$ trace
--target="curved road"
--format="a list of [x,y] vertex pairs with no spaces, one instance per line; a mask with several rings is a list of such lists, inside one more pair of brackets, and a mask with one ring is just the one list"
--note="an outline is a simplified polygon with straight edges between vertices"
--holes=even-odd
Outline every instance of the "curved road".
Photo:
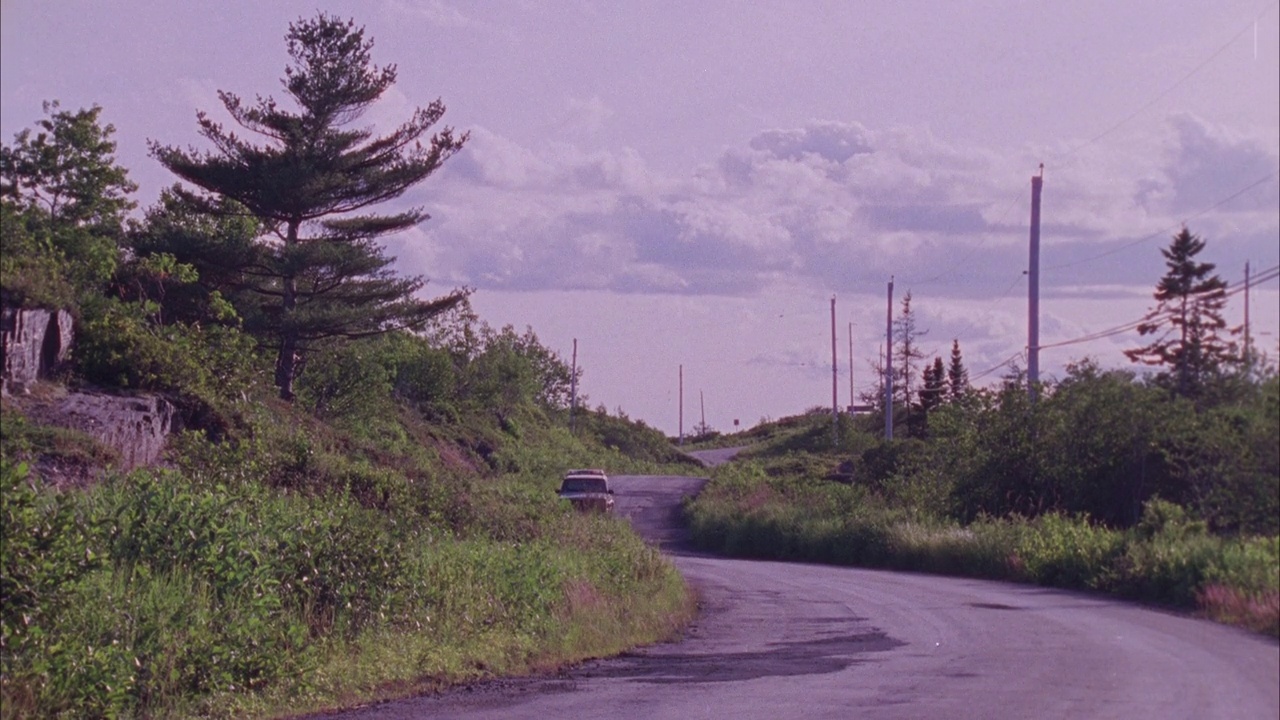
[[677,477],[627,476],[614,478],[619,508],[646,537],[674,552],[673,560],[702,596],[703,614],[682,642],[653,646],[619,658],[586,663],[553,677],[487,682],[440,695],[387,703],[342,714],[346,719],[455,718],[483,719],[620,718],[1092,718],[1213,719],[1280,718],[1280,646],[1276,641],[1213,623],[1083,594],[1003,583],[813,565],[721,559],[685,552],[677,519],[680,498],[696,492],[703,480]]

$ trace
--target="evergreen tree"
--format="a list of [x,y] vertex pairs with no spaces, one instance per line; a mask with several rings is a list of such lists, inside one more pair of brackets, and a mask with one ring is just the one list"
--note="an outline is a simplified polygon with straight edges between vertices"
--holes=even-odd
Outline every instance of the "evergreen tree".
[[926,414],[944,403],[947,391],[947,376],[945,367],[941,357],[935,357],[934,362],[926,366],[923,372],[922,387],[919,392],[920,408]]
[[[254,268],[265,337],[277,353],[275,381],[282,398],[291,399],[299,362],[322,339],[362,337],[402,328],[419,328],[433,316],[456,305],[468,294],[464,289],[430,301],[414,297],[426,282],[421,277],[397,278],[377,239],[420,223],[429,217],[420,207],[383,215],[369,213],[368,208],[395,198],[430,175],[463,146],[467,135],[456,136],[447,126],[424,142],[422,138],[446,111],[439,100],[416,110],[407,122],[382,137],[352,125],[397,80],[396,66],[373,66],[370,54],[373,44],[354,23],[322,14],[290,25],[285,39],[291,59],[281,83],[299,110],[291,113],[268,96],[248,107],[233,93],[219,92],[219,100],[238,125],[265,138],[265,144],[254,145],[199,112],[199,131],[216,149],[204,153],[151,143],[151,154],[182,179],[217,197],[243,205],[262,225],[260,262]],[[182,197],[214,214],[221,206],[211,196],[183,190]]]
[[916,324],[916,317],[911,307],[912,296],[909,290],[901,301],[901,313],[893,321],[895,347],[894,352],[895,367],[893,368],[896,399],[903,404],[909,414],[913,398],[911,387],[919,362],[925,358],[917,343],[917,338],[928,333],[918,330]]
[[963,396],[969,389],[968,371],[964,365],[961,350],[957,339],[953,339],[950,362],[947,372],[947,382],[949,393],[949,400],[954,401]]
[[1133,362],[1167,367],[1157,379],[1184,397],[1198,397],[1207,382],[1226,365],[1238,361],[1235,344],[1221,336],[1227,325],[1222,315],[1226,302],[1226,283],[1214,273],[1215,264],[1195,261],[1207,243],[1184,226],[1174,237],[1169,247],[1161,250],[1169,270],[1157,285],[1154,295],[1157,305],[1137,328],[1140,336],[1159,335],[1145,346],[1125,351],[1126,356]]
[[208,213],[186,201],[178,187],[163,190],[157,203],[146,211],[144,221],[132,224],[127,241],[134,257],[144,261],[169,255],[178,263],[190,266],[197,274],[197,281],[181,287],[166,288],[160,298],[166,320],[194,323],[228,322],[227,314],[222,307],[228,299],[237,312],[234,322],[243,322],[246,329],[252,332],[263,332],[265,324],[255,311],[259,307],[253,289],[258,282],[255,269],[262,264],[262,247],[255,241],[259,235],[259,223],[238,202],[222,199],[216,204],[214,213]]

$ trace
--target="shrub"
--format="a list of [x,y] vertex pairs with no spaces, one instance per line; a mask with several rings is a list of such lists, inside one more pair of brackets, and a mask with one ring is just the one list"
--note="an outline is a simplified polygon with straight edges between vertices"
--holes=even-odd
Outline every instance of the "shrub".
[[95,530],[93,520],[84,516],[76,506],[74,496],[41,488],[36,480],[28,478],[26,465],[0,461],[0,602],[0,656],[3,660],[1,692],[5,706],[14,703],[18,712],[35,705],[68,662],[72,662],[77,650],[59,644],[55,631],[60,614],[74,604],[77,584],[104,562],[102,556],[94,551],[90,540]]

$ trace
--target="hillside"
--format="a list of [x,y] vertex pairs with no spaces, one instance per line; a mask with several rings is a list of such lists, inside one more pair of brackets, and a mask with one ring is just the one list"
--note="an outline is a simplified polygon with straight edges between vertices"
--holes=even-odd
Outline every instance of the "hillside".
[[[692,603],[680,575],[621,520],[573,513],[553,493],[567,467],[601,467],[611,472],[652,471],[683,459],[659,432],[571,397],[576,373],[530,329],[494,328],[473,314],[464,289],[439,302],[394,297],[419,285],[396,281],[366,235],[384,226],[374,220],[353,240],[365,257],[343,256],[321,240],[310,271],[263,281],[259,269],[277,262],[269,223],[236,204],[169,191],[146,213],[134,216],[127,171],[114,164],[110,126],[98,122],[100,108],[67,112],[52,104],[37,133],[21,132],[0,158],[0,292],[5,320],[5,395],[0,402],[0,548],[0,717],[273,717],[422,691],[480,677],[542,670],[669,637],[691,617]],[[344,291],[285,309],[263,302],[291,283]],[[281,376],[280,353],[292,343],[289,372]],[[53,327],[38,340],[19,326]]]

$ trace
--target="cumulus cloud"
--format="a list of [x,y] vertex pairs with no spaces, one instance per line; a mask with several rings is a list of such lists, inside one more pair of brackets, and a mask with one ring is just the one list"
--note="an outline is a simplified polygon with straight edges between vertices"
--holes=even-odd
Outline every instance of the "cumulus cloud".
[[809,153],[834,163],[843,163],[855,155],[873,152],[866,129],[856,123],[816,122],[799,129],[769,130],[761,133],[750,141],[750,148],[765,152],[775,158],[787,160],[799,160]]
[[[1166,150],[1165,164],[1156,174],[1141,181],[1135,197],[1144,207],[1176,213],[1194,213],[1212,208],[1221,212],[1273,212],[1280,204],[1280,180],[1275,176],[1280,159],[1264,140],[1211,124],[1191,114],[1182,113],[1170,116],[1169,125],[1172,131]],[[1255,183],[1253,187],[1233,198],[1235,194]]]
[[[765,130],[683,177],[657,172],[631,149],[585,152],[564,142],[529,148],[482,127],[473,128],[468,148],[448,163],[426,206],[436,217],[429,227],[432,260],[445,264],[456,281],[499,290],[590,289],[634,293],[751,296],[785,279],[844,293],[882,284],[890,274],[952,297],[992,297],[1020,282],[1026,268],[1027,208],[1029,197],[1028,149],[1020,148],[1004,153],[943,143],[923,129],[901,128],[873,131],[857,123],[815,122],[801,127]],[[1140,181],[1122,182],[1086,167],[1049,178],[1051,212],[1044,217],[1042,267],[1061,266],[1073,269],[1041,276],[1046,296],[1057,286],[1148,284],[1147,269],[1124,253],[1155,254],[1140,239],[1149,233],[1160,244],[1171,210],[1142,205]],[[1178,139],[1173,156],[1154,174],[1171,208],[1199,201],[1199,178],[1229,179],[1228,168],[1256,170],[1276,161],[1256,144],[1182,116],[1173,120]]]

